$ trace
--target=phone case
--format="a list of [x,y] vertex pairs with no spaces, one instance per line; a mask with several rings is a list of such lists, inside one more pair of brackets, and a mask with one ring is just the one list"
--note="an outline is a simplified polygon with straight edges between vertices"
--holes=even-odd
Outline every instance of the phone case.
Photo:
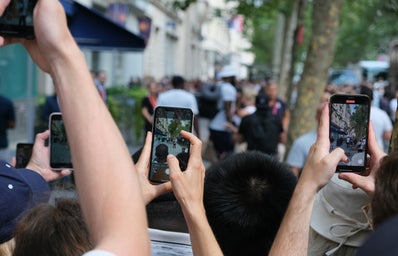
[[187,108],[181,108],[160,106],[155,109],[154,122],[152,136],[151,157],[150,162],[149,181],[156,183],[161,183],[169,181],[169,175],[170,171],[167,162],[167,155],[172,154],[176,156],[179,161],[181,171],[185,170],[188,162],[190,150],[190,142],[179,134],[181,130],[192,132],[193,122],[193,114],[191,109]]
[[368,131],[370,112],[370,100],[368,96],[364,95],[356,95],[336,94],[331,97],[330,102],[330,131],[329,135],[330,141],[330,151],[331,151],[339,147],[343,149],[348,158],[348,162],[340,162],[336,170],[338,172],[361,172],[365,170],[366,166]]

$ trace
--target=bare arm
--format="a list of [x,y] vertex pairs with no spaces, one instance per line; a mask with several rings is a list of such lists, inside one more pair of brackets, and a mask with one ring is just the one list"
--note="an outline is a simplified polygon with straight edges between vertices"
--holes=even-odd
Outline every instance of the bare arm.
[[72,154],[77,188],[82,208],[88,227],[95,248],[105,250],[118,255],[148,255],[150,251],[149,240],[144,204],[136,174],[128,150],[118,129],[97,91],[89,72],[84,57],[67,28],[66,17],[62,6],[58,1],[46,0],[39,0],[34,11],[36,40],[21,41],[36,63],[45,71],[51,75],[63,114]]
[[327,184],[334,173],[337,165],[339,161],[347,161],[347,158],[340,147],[329,153],[329,118],[327,104],[323,110],[318,132],[318,137],[316,143],[312,146],[298,183],[292,197],[285,215],[273,244],[269,255],[307,255],[309,234],[310,220],[313,206],[316,194],[323,186]]
[[207,220],[203,202],[204,183],[205,169],[201,158],[202,146],[202,142],[192,134],[184,131],[180,133],[191,142],[191,151],[187,169],[183,172],[180,170],[177,158],[171,155],[168,156],[168,161],[170,168],[170,178],[174,193],[177,199],[180,204],[189,230],[192,247],[194,255],[201,255],[205,256],[210,255],[214,256],[223,255]]

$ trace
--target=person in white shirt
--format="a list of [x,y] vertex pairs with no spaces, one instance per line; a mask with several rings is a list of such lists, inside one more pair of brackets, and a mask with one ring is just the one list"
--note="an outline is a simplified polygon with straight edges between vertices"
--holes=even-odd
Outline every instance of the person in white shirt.
[[187,91],[184,89],[185,81],[183,77],[179,76],[172,76],[172,83],[173,89],[164,92],[159,94],[157,101],[157,106],[183,107],[192,109],[194,116],[195,114],[194,123],[194,131],[199,138],[199,128],[198,113],[199,115],[198,105],[195,97],[192,93]]

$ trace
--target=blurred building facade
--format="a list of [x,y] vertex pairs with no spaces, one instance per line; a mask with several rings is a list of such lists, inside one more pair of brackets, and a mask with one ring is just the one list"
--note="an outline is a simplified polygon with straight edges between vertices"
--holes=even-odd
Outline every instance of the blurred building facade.
[[[250,45],[243,35],[243,17],[234,13],[235,2],[221,0],[198,0],[185,10],[177,10],[173,8],[171,0],[126,0],[119,2],[112,0],[76,0],[79,4],[104,15],[129,31],[144,38],[146,43],[145,48],[137,51],[121,50],[116,48],[108,49],[81,47],[89,66],[93,70],[105,70],[107,74],[106,87],[122,85],[127,85],[130,80],[140,80],[146,77],[158,79],[176,74],[182,75],[187,79],[198,79],[205,80],[215,78],[217,72],[224,65],[231,64],[238,69],[240,78],[247,78],[248,68],[255,58],[248,50]],[[34,108],[38,97],[53,94],[52,81],[48,75],[40,71],[30,59],[22,46],[12,45],[2,49],[0,53],[0,93],[14,100],[17,111],[17,131],[11,134],[11,139],[29,141],[33,139]],[[93,27],[92,29],[101,31],[102,27]],[[20,138],[20,134],[26,134],[26,139]],[[66,1],[73,3],[73,0],[61,0]]]

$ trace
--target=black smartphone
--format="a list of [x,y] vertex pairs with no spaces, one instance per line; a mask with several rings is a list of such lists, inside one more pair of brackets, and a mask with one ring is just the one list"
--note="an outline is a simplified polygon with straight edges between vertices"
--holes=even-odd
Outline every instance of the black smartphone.
[[149,179],[152,182],[157,183],[161,183],[169,181],[169,168],[167,162],[167,155],[172,154],[176,156],[179,161],[180,168],[183,172],[186,169],[189,158],[190,150],[190,142],[180,135],[181,129],[192,133],[193,119],[193,113],[191,109],[187,108],[182,108],[159,106],[155,108],[154,115],[154,122],[152,134],[152,140],[150,164]]
[[65,128],[63,119],[61,113],[55,112],[50,115],[49,121],[50,137],[49,141],[50,161],[50,168],[57,170],[66,168],[71,169],[73,168],[71,155]]
[[31,39],[35,37],[34,35],[33,20],[33,10],[38,0],[11,0],[9,4],[3,14],[0,18],[0,35],[4,36],[15,37],[19,37]]
[[29,162],[32,154],[33,148],[33,144],[31,143],[18,143],[16,149],[16,168],[25,168]]
[[371,101],[367,95],[335,94],[330,99],[330,131],[329,135],[330,141],[330,152],[336,148],[341,146],[348,158],[348,162],[340,162],[336,170],[338,172],[361,172],[365,170],[366,166],[369,122]]

